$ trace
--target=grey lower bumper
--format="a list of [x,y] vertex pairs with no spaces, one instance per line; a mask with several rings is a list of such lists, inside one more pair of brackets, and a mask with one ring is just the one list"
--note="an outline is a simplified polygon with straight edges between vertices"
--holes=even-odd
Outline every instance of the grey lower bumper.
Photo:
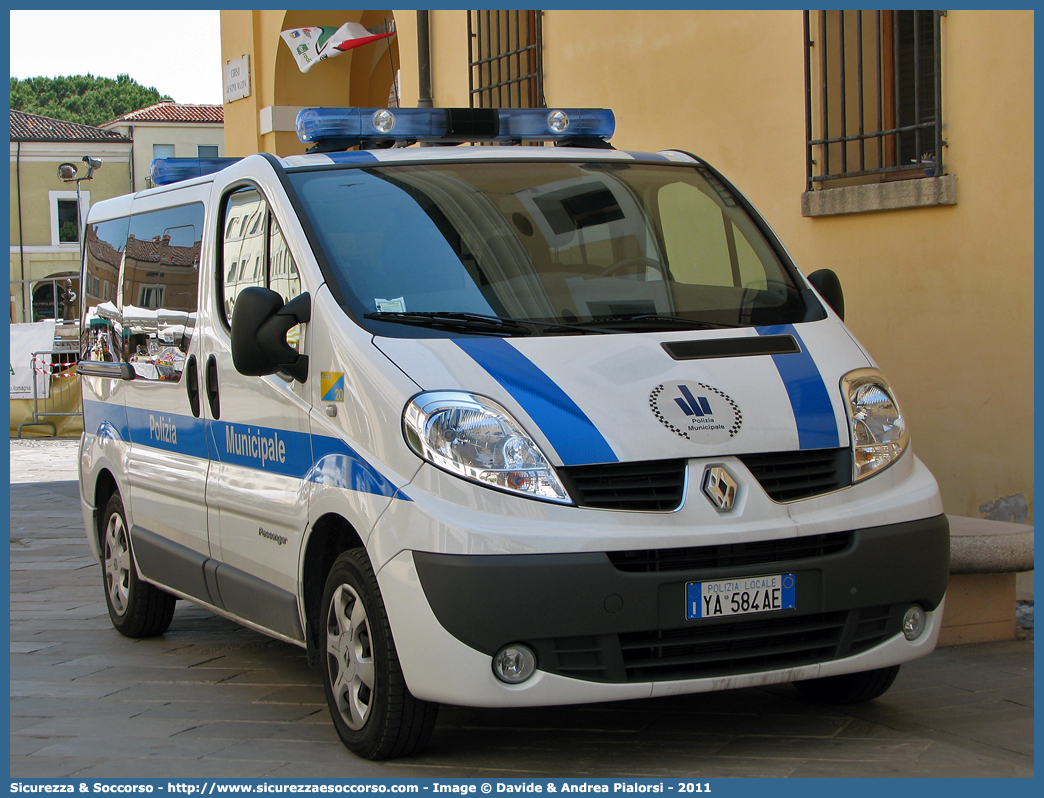
[[[658,551],[540,555],[467,556],[413,553],[424,593],[441,625],[465,644],[491,655],[508,643],[525,643],[535,650],[541,670],[597,681],[642,681],[728,675],[827,661],[860,653],[901,632],[902,615],[912,602],[933,611],[945,594],[949,570],[949,531],[946,516],[800,539]],[[685,620],[685,583],[784,572],[797,575],[796,609],[694,621]]]

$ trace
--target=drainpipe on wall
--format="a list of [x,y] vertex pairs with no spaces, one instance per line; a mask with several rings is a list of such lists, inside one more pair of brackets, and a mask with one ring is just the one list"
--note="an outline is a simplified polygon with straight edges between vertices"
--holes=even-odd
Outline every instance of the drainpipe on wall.
[[17,194],[18,216],[18,225],[20,260],[20,275],[21,279],[20,288],[22,308],[23,323],[25,319],[25,274],[24,251],[24,241],[22,213],[20,169],[20,153],[21,141],[18,141],[16,151],[16,172]]
[[418,38],[418,75],[419,85],[418,108],[433,108],[431,84],[430,60],[429,23],[429,12],[425,10],[417,10]]
[[131,149],[129,158],[130,168],[130,181],[131,193],[135,193],[137,191],[135,183],[135,170],[134,166],[135,156],[135,150],[133,140],[134,125],[128,125],[128,136],[131,140]]

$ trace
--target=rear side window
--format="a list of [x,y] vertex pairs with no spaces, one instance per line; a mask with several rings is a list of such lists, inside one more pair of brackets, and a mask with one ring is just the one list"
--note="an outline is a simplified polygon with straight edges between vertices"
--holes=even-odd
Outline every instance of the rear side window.
[[137,377],[150,380],[175,381],[180,379],[195,325],[198,302],[200,254],[204,216],[203,204],[189,205],[132,215],[126,244],[122,282],[123,359],[134,366]]
[[118,298],[121,270],[126,247],[129,228],[129,216],[113,220],[88,224],[86,231],[85,279],[81,281],[82,291],[80,360],[103,362],[121,362],[123,350],[123,327]]
[[100,362],[125,362],[133,365],[137,380],[180,381],[195,325],[198,305],[199,271],[204,209],[200,202],[91,224],[87,227],[84,289],[81,337],[81,360]]
[[199,296],[199,250],[203,237],[204,206],[199,203],[132,215],[123,266],[123,356],[134,368],[139,378],[158,380],[180,380],[195,325]]

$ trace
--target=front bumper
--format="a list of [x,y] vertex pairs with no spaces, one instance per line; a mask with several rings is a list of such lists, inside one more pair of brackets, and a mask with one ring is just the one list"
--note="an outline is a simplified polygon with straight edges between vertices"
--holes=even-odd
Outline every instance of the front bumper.
[[[425,598],[440,626],[467,647],[490,657],[508,643],[524,643],[536,651],[539,671],[579,680],[617,684],[712,678],[807,667],[859,656],[900,635],[903,612],[915,602],[931,613],[942,603],[948,579],[949,535],[945,515],[927,519],[815,536],[763,542],[636,552],[469,556],[413,552],[414,565]],[[688,622],[684,613],[686,583],[777,573],[796,573],[796,609]],[[906,659],[929,653],[919,645]]]

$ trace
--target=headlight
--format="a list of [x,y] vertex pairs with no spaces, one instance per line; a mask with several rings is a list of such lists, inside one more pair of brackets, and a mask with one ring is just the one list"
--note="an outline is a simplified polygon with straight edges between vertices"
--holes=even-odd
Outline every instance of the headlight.
[[888,383],[880,373],[873,369],[859,369],[849,373],[842,378],[842,389],[850,422],[854,457],[854,480],[858,481],[878,472],[897,460],[908,447],[909,439],[905,421]]
[[415,397],[404,409],[404,432],[407,443],[419,456],[440,468],[474,482],[524,496],[563,503],[572,503],[557,475],[535,443],[505,409],[489,399],[462,392],[430,392]]

